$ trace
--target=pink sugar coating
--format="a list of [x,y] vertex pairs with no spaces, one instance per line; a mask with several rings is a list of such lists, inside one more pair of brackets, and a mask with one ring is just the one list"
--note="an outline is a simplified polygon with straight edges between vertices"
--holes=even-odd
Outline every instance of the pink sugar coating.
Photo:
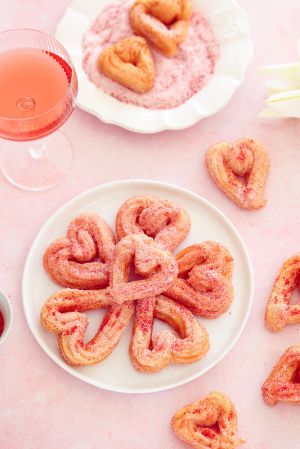
[[180,47],[176,55],[171,58],[164,57],[152,48],[156,71],[154,87],[148,92],[144,94],[138,94],[114,82],[99,72],[97,64],[98,57],[104,48],[120,40],[133,34],[129,21],[128,12],[133,0],[128,0],[111,4],[104,8],[99,16],[91,25],[83,37],[83,67],[91,82],[108,94],[123,102],[151,109],[167,109],[176,107],[185,102],[205,86],[213,75],[216,62],[219,56],[219,46],[207,21],[199,12],[194,12],[190,21],[187,39]]

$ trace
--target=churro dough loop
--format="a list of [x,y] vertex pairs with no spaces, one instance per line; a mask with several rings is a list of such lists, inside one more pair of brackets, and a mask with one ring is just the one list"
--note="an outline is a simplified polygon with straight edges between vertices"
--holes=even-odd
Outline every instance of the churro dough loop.
[[[188,309],[163,296],[155,297],[137,301],[136,305],[135,320],[131,338],[130,349],[130,353],[131,359],[136,369],[143,372],[158,372],[170,363],[180,363],[187,364],[198,360],[206,354],[209,348],[209,337],[205,329]],[[163,330],[153,335],[153,326],[154,318],[157,318],[168,323],[180,334],[179,338],[169,331]]]
[[96,289],[108,286],[110,268],[114,257],[115,245],[115,238],[112,231],[106,222],[99,216],[95,214],[83,214],[73,219],[69,225],[66,238],[58,239],[49,246],[44,255],[43,261],[45,269],[50,277],[58,284],[65,287],[84,289]]
[[228,250],[222,245],[216,242],[210,241],[192,245],[179,252],[176,257],[179,273],[177,279],[169,289],[163,293],[164,295],[188,307],[195,314],[207,318],[215,318],[227,311],[233,300],[233,288],[231,280],[233,268],[233,260]]
[[236,437],[237,429],[237,416],[235,408],[230,399],[224,394],[220,392],[212,392],[202,399],[186,406],[179,410],[174,416],[172,420],[172,426],[174,431],[178,437],[196,449],[233,449],[246,442]]
[[209,172],[216,185],[236,204],[240,207],[246,209],[255,209],[263,207],[266,202],[264,195],[265,186],[269,170],[269,159],[268,154],[262,145],[258,142],[252,139],[242,139],[233,144],[225,142],[214,145],[206,152],[206,164]]

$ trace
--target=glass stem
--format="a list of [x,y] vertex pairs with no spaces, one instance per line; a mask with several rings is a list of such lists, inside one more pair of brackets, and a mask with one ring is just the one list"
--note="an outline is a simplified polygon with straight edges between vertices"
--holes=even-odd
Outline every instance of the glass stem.
[[45,143],[41,141],[36,141],[38,142],[30,142],[29,148],[28,150],[31,157],[36,160],[39,160],[45,156],[46,146],[46,144]]

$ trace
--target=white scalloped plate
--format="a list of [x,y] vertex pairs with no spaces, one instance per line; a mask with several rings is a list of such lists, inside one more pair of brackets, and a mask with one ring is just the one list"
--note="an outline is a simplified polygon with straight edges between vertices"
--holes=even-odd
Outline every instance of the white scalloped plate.
[[[88,383],[107,390],[130,393],[142,393],[166,390],[181,385],[199,377],[218,363],[230,350],[237,341],[246,323],[251,307],[253,284],[253,278],[250,260],[244,244],[236,230],[226,217],[211,204],[197,195],[181,188],[167,184],[148,181],[131,180],[108,183],[94,188],[83,193],[67,203],[52,215],[37,235],[28,255],[23,276],[23,305],[28,324],[36,340],[43,349],[59,366],[72,375]],[[121,204],[130,197],[139,194],[149,194],[173,201],[187,208],[192,220],[192,228],[188,237],[181,247],[205,240],[215,240],[224,244],[230,251],[234,259],[234,273],[233,280],[235,296],[230,310],[219,318],[214,320],[201,320],[209,332],[211,348],[206,356],[200,361],[186,365],[171,365],[158,373],[152,374],[140,373],[133,368],[128,352],[132,323],[126,330],[117,347],[109,357],[97,365],[84,367],[72,367],[66,364],[59,353],[55,336],[47,332],[41,327],[39,319],[41,307],[49,296],[60,289],[49,279],[42,266],[42,257],[47,246],[55,239],[64,235],[71,219],[79,213],[96,212],[105,218],[113,227],[116,213]],[[88,339],[93,336],[104,313],[97,311],[88,313],[89,320]],[[156,330],[164,325],[156,322]]]
[[114,124],[132,131],[146,133],[153,133],[165,130],[172,130],[188,128],[203,118],[213,115],[225,106],[243,81],[252,56],[253,48],[249,32],[249,27],[247,17],[234,0],[194,0],[194,8],[200,11],[208,20],[220,45],[221,55],[217,63],[214,75],[206,86],[190,99],[178,107],[165,110],[152,110],[120,102],[102,91],[89,81],[82,67],[82,49],[81,45],[83,34],[100,12],[111,0],[75,0],[68,7],[56,30],[56,37],[63,44],[70,54],[78,76],[79,83],[78,106],[84,110],[94,115],[106,123]]

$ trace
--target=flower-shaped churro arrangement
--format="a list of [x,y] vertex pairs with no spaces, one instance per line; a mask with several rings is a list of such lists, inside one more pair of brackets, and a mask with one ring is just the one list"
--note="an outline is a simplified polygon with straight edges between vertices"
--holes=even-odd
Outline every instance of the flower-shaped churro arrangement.
[[[213,319],[227,311],[233,299],[232,276],[233,260],[227,249],[219,243],[210,241],[195,244],[179,252],[176,256],[172,254],[188,235],[191,227],[191,220],[186,210],[172,201],[145,195],[129,198],[119,209],[116,216],[116,237],[106,222],[97,214],[84,214],[74,218],[68,226],[67,237],[57,240],[49,246],[44,255],[44,266],[51,279],[60,285],[71,287],[57,292],[46,301],[41,312],[41,324],[47,331],[57,334],[59,349],[66,362],[72,365],[88,365],[98,363],[112,353],[133,315],[134,319],[129,352],[134,368],[144,372],[157,372],[171,363],[191,363],[203,358],[209,349],[209,336],[203,324],[199,322],[197,316]],[[106,313],[94,336],[87,343],[85,336],[88,323],[85,311],[107,309]],[[156,319],[168,324],[172,330],[153,331],[153,326]]]
[[223,192],[227,196],[239,207],[245,209],[258,209],[265,205],[264,193],[265,185],[269,171],[269,159],[268,154],[262,145],[258,142],[252,139],[242,139],[233,144],[225,142],[214,145],[206,152],[206,165],[210,175],[216,184]]
[[300,345],[295,345],[288,348],[274,367],[271,373],[262,386],[262,392],[265,403],[269,405],[276,405],[279,401],[300,403]]
[[188,405],[179,410],[174,416],[172,420],[172,426],[174,431],[178,437],[196,449],[233,449],[246,442],[236,437],[237,427],[237,414],[234,406],[230,399],[223,393],[215,391],[209,394],[202,399]]

